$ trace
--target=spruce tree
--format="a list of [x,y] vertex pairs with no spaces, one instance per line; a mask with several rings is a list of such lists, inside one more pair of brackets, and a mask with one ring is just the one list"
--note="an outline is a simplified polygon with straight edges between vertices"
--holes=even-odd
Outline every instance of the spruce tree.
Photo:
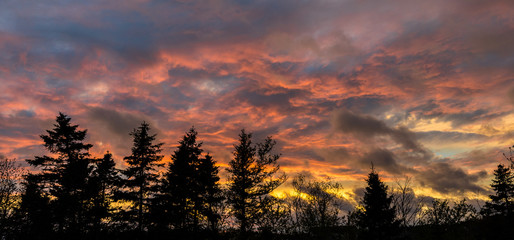
[[119,170],[115,168],[115,163],[111,153],[108,152],[104,154],[103,158],[95,159],[93,172],[90,183],[91,190],[95,192],[95,194],[92,205],[91,217],[94,231],[97,232],[103,229],[103,220],[111,220],[114,209],[111,204],[114,199],[114,195],[118,188],[121,179],[119,175]]
[[235,149],[233,153],[234,157],[229,163],[229,192],[228,200],[231,205],[235,216],[238,221],[240,234],[243,238],[253,228],[254,224],[258,217],[259,207],[259,199],[270,193],[285,181],[285,175],[273,178],[279,169],[277,162],[279,155],[271,154],[276,143],[270,136],[262,143],[255,145],[251,142],[252,133],[247,133],[243,129],[239,135],[239,144],[234,146]]
[[222,191],[219,184],[220,177],[219,176],[219,168],[220,167],[216,166],[216,161],[208,153],[205,157],[200,159],[200,162],[198,167],[199,193],[200,200],[198,205],[198,209],[201,215],[207,219],[207,225],[209,229],[215,233],[218,229],[218,223],[220,219],[220,214],[217,210],[222,202],[224,198],[222,195]]
[[206,218],[210,227],[215,226],[216,216],[213,206],[219,202],[220,190],[218,184],[219,179],[218,174],[218,168],[210,155],[202,156],[201,142],[197,141],[197,132],[193,127],[184,135],[177,148],[171,157],[172,161],[168,166],[168,170],[165,175],[161,188],[161,193],[157,201],[158,207],[156,212],[161,214],[160,219],[162,227],[166,227],[170,225],[175,229],[186,230],[198,230],[200,226],[200,220]]
[[494,195],[490,195],[491,202],[487,202],[482,211],[483,214],[488,215],[511,215],[514,210],[514,176],[509,168],[503,165],[504,164],[499,164],[496,170],[494,170],[494,177],[493,182],[491,185],[495,193]]
[[367,186],[365,189],[365,194],[362,201],[363,207],[362,212],[358,216],[357,224],[363,233],[363,239],[387,239],[392,238],[397,226],[397,222],[395,220],[395,207],[391,204],[393,199],[387,192],[388,188],[381,180],[378,174],[373,167],[366,180]]
[[163,165],[159,163],[164,156],[158,154],[162,151],[162,143],[153,143],[156,139],[156,134],[150,135],[150,128],[148,123],[143,122],[139,128],[133,130],[130,134],[133,138],[132,155],[123,158],[129,166],[122,172],[125,177],[123,187],[125,188],[118,194],[122,199],[132,203],[126,213],[126,218],[130,223],[134,218],[137,224],[136,228],[140,233],[144,231],[147,226],[148,212],[152,199],[156,192],[156,188],[158,180],[157,169]]
[[43,192],[39,175],[28,174],[24,176],[23,189],[21,196],[21,200],[20,207],[18,211],[18,214],[21,220],[21,224],[20,229],[21,229],[20,236],[23,239],[47,239],[51,236],[54,225],[52,222],[52,213],[50,207],[50,199],[48,195]]
[[78,125],[72,125],[70,122],[72,119],[60,112],[56,119],[56,123],[53,130],[47,130],[47,135],[39,136],[43,139],[45,148],[56,157],[44,156],[26,160],[31,165],[42,170],[40,173],[34,175],[31,180],[32,184],[38,184],[41,190],[49,197],[55,223],[59,232],[70,234],[77,234],[85,231],[88,225],[87,212],[92,198],[92,194],[88,187],[88,183],[92,168],[91,166],[92,160],[89,154],[89,150],[93,145],[82,142],[86,139],[87,130],[78,130]]

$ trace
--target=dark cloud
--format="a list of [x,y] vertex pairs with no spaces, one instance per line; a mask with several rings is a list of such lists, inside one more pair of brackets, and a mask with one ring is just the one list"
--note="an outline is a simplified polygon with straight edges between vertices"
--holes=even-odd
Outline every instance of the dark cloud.
[[[319,149],[315,152],[323,158],[322,161],[334,164],[335,166],[340,165],[344,165],[352,168],[346,168],[334,167],[331,171],[335,172],[348,171],[362,173],[363,170],[370,168],[372,164],[378,169],[385,171],[393,175],[402,175],[415,173],[416,171],[409,167],[399,162],[399,157],[390,150],[381,148],[374,148],[364,153],[360,153],[353,150],[341,147],[335,148],[327,148]],[[408,157],[403,156],[404,160]]]
[[363,156],[360,160],[362,165],[365,166],[367,161],[368,166],[374,165],[377,169],[381,169],[395,175],[400,175],[408,173],[413,171],[413,170],[401,165],[397,162],[396,157],[392,152],[386,149],[374,149]]
[[299,89],[289,89],[277,87],[269,90],[261,88],[253,89],[242,90],[237,93],[237,98],[250,104],[254,106],[259,107],[278,109],[284,112],[290,112],[298,110],[298,108],[292,105],[291,100],[295,98],[301,98],[308,97],[310,93],[308,91]]
[[[113,109],[109,109],[100,107],[89,107],[87,114],[88,118],[93,122],[97,122],[104,126],[110,132],[118,136],[119,137],[126,138],[131,131],[139,126],[144,121],[149,122],[148,118],[141,115],[137,115],[128,113],[119,112]],[[153,127],[155,131],[155,126],[153,126]]]
[[108,99],[105,103],[106,105],[115,106],[124,109],[130,110],[134,110],[143,114],[150,116],[162,116],[166,114],[159,108],[160,104],[152,100],[152,99],[139,96],[134,96],[130,94],[117,94],[115,98]]
[[363,96],[351,97],[341,100],[341,106],[353,112],[356,112],[370,114],[381,114],[390,109],[392,105],[388,104],[391,100],[384,96],[374,95],[365,95]]
[[332,123],[335,129],[344,133],[353,134],[359,137],[370,138],[377,136],[388,136],[408,150],[425,151],[421,145],[417,141],[415,134],[406,128],[402,126],[394,128],[388,126],[383,122],[371,116],[356,114],[347,110],[340,110],[335,112]]
[[444,194],[451,193],[475,192],[484,190],[478,183],[481,179],[487,176],[487,172],[483,171],[473,174],[467,173],[462,169],[445,162],[440,162],[434,163],[428,166],[428,169],[421,172],[417,175],[416,179],[422,186],[426,186]]

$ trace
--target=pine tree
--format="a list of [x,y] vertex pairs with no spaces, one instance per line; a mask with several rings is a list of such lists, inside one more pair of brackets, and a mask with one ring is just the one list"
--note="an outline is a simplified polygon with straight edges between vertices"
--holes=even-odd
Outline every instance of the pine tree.
[[509,168],[503,165],[504,164],[499,164],[496,170],[494,170],[494,175],[495,177],[491,186],[496,194],[489,196],[492,202],[487,202],[484,208],[482,213],[486,215],[509,215],[513,213],[514,209],[514,176]]
[[198,209],[201,215],[206,217],[207,221],[207,225],[211,231],[216,232],[218,229],[218,223],[220,219],[220,214],[217,210],[224,199],[222,195],[222,191],[219,185],[219,168],[216,164],[216,162],[211,155],[207,154],[204,158],[201,158],[198,168],[198,173],[200,200],[198,205]]
[[148,215],[148,211],[152,198],[155,196],[158,177],[157,168],[163,165],[158,163],[162,160],[163,156],[158,154],[162,151],[162,143],[153,144],[156,139],[156,134],[150,135],[150,128],[148,123],[143,122],[139,128],[133,130],[130,134],[133,138],[132,154],[124,158],[129,167],[122,171],[125,178],[123,191],[120,191],[119,196],[123,199],[130,202],[131,206],[126,212],[128,221],[135,218],[137,223],[137,229],[141,234],[147,225]]
[[200,148],[202,144],[196,142],[197,134],[194,128],[191,128],[179,143],[179,145],[171,157],[172,162],[168,166],[168,170],[165,174],[165,178],[162,187],[162,194],[159,200],[160,204],[165,208],[166,215],[163,220],[166,225],[170,224],[176,229],[186,229],[192,227],[195,223],[194,200],[196,200],[198,193],[198,185],[195,178],[196,170],[202,151]]
[[51,216],[50,203],[50,199],[47,194],[45,194],[41,188],[40,177],[39,175],[29,174],[24,176],[23,189],[21,196],[21,201],[18,215],[20,215],[21,221],[21,227],[22,231],[20,233],[22,239],[48,239],[50,236],[54,227]]
[[188,230],[198,230],[201,218],[207,218],[210,226],[214,226],[217,216],[213,209],[214,205],[219,201],[220,190],[218,184],[219,179],[218,174],[218,168],[210,155],[202,156],[201,142],[197,142],[197,133],[194,127],[187,132],[179,143],[177,149],[171,157],[172,161],[168,166],[168,170],[165,175],[161,188],[162,192],[157,200],[160,210],[157,212],[164,212],[161,217],[161,222],[165,225],[172,225],[175,229]]
[[387,192],[388,188],[381,180],[377,172],[376,172],[372,166],[372,171],[370,172],[366,181],[368,185],[365,189],[365,194],[362,201],[363,207],[362,211],[359,215],[357,222],[358,226],[363,232],[363,239],[386,239],[391,238],[397,225],[395,218],[395,208],[392,204],[392,196],[388,196]]
[[91,214],[91,218],[93,222],[93,228],[95,232],[102,230],[103,220],[111,218],[114,209],[111,205],[114,199],[114,195],[117,190],[121,180],[118,169],[115,168],[115,163],[111,153],[107,152],[101,159],[95,159],[94,168],[90,183],[91,190],[95,192],[95,194],[92,205]]
[[26,161],[34,167],[41,168],[41,172],[36,175],[31,181],[35,182],[40,185],[41,189],[45,194],[49,195],[51,200],[50,204],[54,215],[54,221],[57,225],[57,231],[70,234],[76,234],[84,231],[88,221],[85,216],[88,216],[87,211],[92,198],[91,192],[88,189],[88,183],[92,168],[91,165],[92,160],[89,154],[89,149],[93,146],[83,142],[86,137],[87,130],[78,131],[78,125],[71,125],[71,119],[60,112],[56,119],[56,123],[53,130],[47,130],[48,135],[41,135],[45,148],[58,157],[41,156],[31,160]]
[[279,155],[273,155],[271,152],[276,142],[269,137],[263,142],[254,146],[251,141],[252,133],[247,134],[243,129],[239,135],[239,144],[234,146],[234,157],[229,163],[229,196],[228,200],[232,207],[235,216],[239,224],[239,230],[242,237],[250,230],[252,230],[254,223],[258,215],[259,207],[259,199],[270,193],[285,181],[285,175],[273,178],[279,169],[277,162]]

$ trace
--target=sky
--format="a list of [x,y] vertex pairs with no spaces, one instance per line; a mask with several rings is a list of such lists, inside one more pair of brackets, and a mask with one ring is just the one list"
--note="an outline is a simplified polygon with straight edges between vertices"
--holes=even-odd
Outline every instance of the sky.
[[205,152],[211,153],[222,168],[226,168],[242,127],[253,133],[254,143],[270,135],[277,141],[276,152],[281,154],[280,167],[291,178],[300,172],[319,179],[329,178],[342,182],[349,195],[357,197],[372,163],[388,184],[404,176],[412,177],[416,194],[442,198],[487,197],[493,169],[500,163],[507,163],[503,156],[514,143],[514,1],[486,0],[416,0],[376,1],[369,0],[311,1],[292,0],[232,1],[158,1],[136,0],[114,1],[22,1],[6,0],[0,3],[0,154],[23,163],[25,159],[47,154],[39,136],[52,126],[59,111],[66,114],[82,129],[88,129],[88,142],[93,144],[92,155],[100,156],[107,151],[113,153],[119,167],[124,168],[123,157],[130,154],[131,140],[129,133],[143,121],[149,122],[159,141],[165,143],[163,152],[167,161],[185,132],[193,125],[197,130]]

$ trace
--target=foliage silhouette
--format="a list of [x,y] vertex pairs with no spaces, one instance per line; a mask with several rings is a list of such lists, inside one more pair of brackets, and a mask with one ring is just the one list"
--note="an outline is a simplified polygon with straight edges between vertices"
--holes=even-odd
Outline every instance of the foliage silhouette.
[[158,154],[162,151],[162,143],[153,143],[156,139],[156,134],[150,136],[150,127],[148,123],[144,122],[138,128],[133,130],[130,134],[133,138],[132,155],[123,158],[129,166],[122,172],[124,178],[123,188],[117,195],[122,199],[132,204],[125,211],[125,220],[130,224],[134,219],[136,223],[136,228],[141,234],[148,226],[149,210],[152,199],[157,192],[158,176],[157,169],[163,165],[159,163],[164,156]]
[[490,202],[487,202],[482,211],[482,214],[487,215],[502,215],[506,216],[512,214],[514,210],[514,176],[510,169],[502,164],[499,164],[494,172],[494,177],[493,182],[491,186],[495,193],[495,194],[489,196],[491,200]]
[[50,197],[50,205],[53,215],[53,221],[56,225],[56,229],[59,233],[76,235],[81,232],[86,232],[91,220],[86,217],[91,216],[88,212],[94,193],[91,192],[89,186],[89,179],[92,169],[92,160],[88,150],[93,146],[83,142],[86,137],[87,130],[78,130],[78,125],[71,125],[71,119],[61,112],[56,118],[56,123],[52,130],[47,130],[47,135],[41,135],[45,148],[57,157],[44,156],[26,160],[31,165],[41,169],[41,172],[32,176],[31,183],[39,185],[42,192]]
[[222,199],[219,184],[218,168],[211,155],[202,156],[201,142],[197,142],[197,133],[195,129],[191,128],[179,143],[178,148],[171,157],[172,161],[168,166],[168,170],[165,175],[160,187],[161,192],[156,198],[155,210],[157,217],[158,225],[162,228],[166,228],[171,225],[174,229],[194,231],[199,231],[201,220],[214,232],[217,228],[217,223],[219,219],[219,215],[215,210],[216,205],[220,203]]
[[417,224],[417,215],[421,212],[422,206],[423,198],[417,198],[411,186],[412,177],[405,177],[403,181],[399,180],[395,181],[396,187],[392,189],[393,205],[395,206],[397,219],[403,228]]
[[8,233],[13,231],[14,225],[15,209],[18,203],[18,198],[17,194],[20,189],[17,183],[17,178],[21,176],[22,172],[15,160],[4,157],[0,157],[0,238],[4,237],[8,237]]
[[343,189],[340,184],[329,180],[319,181],[308,180],[305,175],[300,175],[294,178],[292,183],[296,196],[293,200],[293,209],[295,216],[295,225],[299,233],[310,233],[312,237],[320,237],[326,235],[330,235],[330,229],[341,225],[343,221],[341,206],[341,200],[336,194]]
[[92,225],[94,233],[99,234],[99,232],[108,228],[109,220],[114,217],[113,214],[116,208],[111,205],[115,198],[115,193],[119,190],[119,186],[121,183],[121,178],[119,174],[119,170],[115,168],[115,163],[111,153],[108,152],[104,154],[103,158],[94,160],[94,169],[91,178],[91,191],[95,192],[92,204],[91,219],[93,220]]
[[512,152],[504,155],[512,166],[498,165],[490,188],[494,191],[478,216],[475,207],[463,200],[458,202],[437,199],[420,211],[420,202],[410,186],[410,177],[403,182],[397,181],[397,188],[390,191],[373,167],[366,180],[367,185],[360,206],[346,217],[342,213],[343,199],[336,194],[343,188],[338,182],[315,180],[300,176],[292,180],[292,195],[272,192],[286,180],[285,175],[279,175],[278,155],[272,153],[276,143],[269,136],[262,143],[252,144],[252,134],[241,131],[238,144],[234,145],[233,159],[229,162],[227,184],[220,184],[220,167],[211,155],[203,153],[202,143],[197,140],[198,133],[193,127],[183,136],[162,176],[160,175],[162,143],[155,143],[157,135],[151,135],[149,125],[144,122],[130,133],[133,138],[132,154],[124,159],[129,167],[118,171],[112,155],[108,152],[101,158],[92,158],[89,153],[92,145],[85,143],[87,132],[72,124],[69,116],[59,113],[54,128],[41,135],[45,148],[50,152],[49,156],[37,156],[26,161],[37,171],[24,174],[20,185],[16,184],[21,173],[12,159],[0,158],[0,239],[151,239],[155,238],[192,239],[432,239],[512,239],[514,183]]
[[359,208],[355,214],[357,227],[363,232],[362,239],[387,239],[394,238],[394,236],[397,232],[398,223],[395,219],[396,210],[392,203],[393,197],[387,193],[388,187],[381,180],[378,174],[372,165],[372,168],[366,180],[367,184],[362,202],[362,208]]
[[233,153],[234,157],[229,163],[229,198],[228,200],[232,207],[234,215],[238,222],[240,236],[244,237],[248,231],[252,230],[257,219],[256,217],[259,210],[259,199],[270,193],[285,181],[285,174],[274,178],[279,169],[277,162],[279,155],[275,155],[271,153],[276,143],[271,137],[266,138],[264,142],[253,145],[251,139],[253,134],[247,133],[243,129],[239,135],[239,144],[234,146],[235,149]]
[[23,238],[33,237],[35,239],[47,239],[52,233],[54,227],[52,221],[52,210],[50,207],[50,199],[48,195],[43,192],[40,181],[40,176],[32,174],[28,174],[24,177],[23,188],[23,192],[21,196],[21,203],[18,212],[20,220],[20,237]]

